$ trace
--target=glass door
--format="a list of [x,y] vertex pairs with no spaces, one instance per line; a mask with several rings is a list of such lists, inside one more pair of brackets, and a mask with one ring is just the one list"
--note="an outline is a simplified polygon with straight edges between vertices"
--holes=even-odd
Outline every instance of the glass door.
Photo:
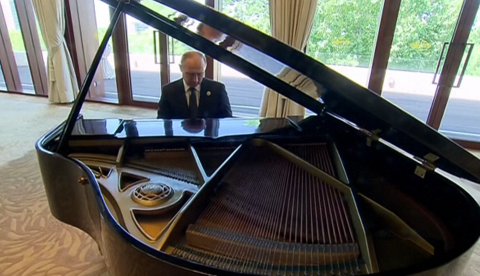
[[464,0],[435,0],[431,1],[403,0],[401,4],[391,50],[382,92],[382,96],[421,120],[426,122],[431,107],[445,59],[452,39],[462,6]]
[[[101,60],[95,76],[96,80],[94,83],[95,88],[102,91],[96,91],[92,89],[90,94],[92,99],[101,99],[105,101],[114,102],[118,102],[118,95],[116,79],[115,64],[113,49],[113,43],[112,38],[110,38]],[[108,27],[110,23],[110,18],[113,14],[113,9],[106,4],[99,0],[94,0],[94,8],[96,28],[93,33],[95,37],[89,41],[98,48],[98,47],[103,39]],[[101,86],[97,84],[101,82]]]
[[334,70],[363,86],[367,85],[369,73],[369,68],[371,65],[375,47],[375,39],[379,26],[382,9],[382,1],[368,0],[345,1],[331,0],[322,0],[318,2],[312,29],[307,46],[307,54],[327,65]]
[[[162,79],[163,70],[162,65],[164,61],[162,55],[163,48],[161,44],[166,39],[164,34],[128,15],[126,16],[127,28],[128,53],[129,57],[132,92],[132,97],[133,101],[152,102],[158,102],[160,98],[160,92],[163,84]],[[154,1],[142,1],[142,4],[152,2]]]
[[[185,52],[194,49],[138,21],[127,15],[127,27],[128,43],[132,89],[132,97],[134,101],[150,102],[157,103],[160,98],[162,86],[181,77],[179,66],[181,55]],[[164,16],[173,16],[175,11],[152,0],[139,1],[143,5]],[[206,0],[196,0],[204,5]]]
[[[218,80],[226,85],[229,98],[232,110],[234,116],[243,117],[258,117],[262,101],[265,86],[228,66],[215,61],[216,71],[216,76]],[[269,4],[268,0],[243,1],[227,0],[220,0],[218,10],[231,17],[236,19],[249,26],[270,35],[271,31],[270,25]],[[267,66],[270,65],[268,60],[257,61]]]
[[447,105],[439,129],[442,133],[451,138],[459,140],[480,143],[480,91],[479,87],[480,81],[480,11],[477,9],[476,17],[471,29],[463,54],[462,61],[449,96]]
[[[173,78],[180,78],[178,66],[180,54],[191,49],[129,15],[121,15],[105,50],[89,91],[89,100],[117,103],[127,105],[155,108],[160,98],[161,87],[169,82]],[[80,70],[79,77],[83,80],[110,22],[110,18],[113,14],[114,9],[106,4],[99,0],[69,0],[69,7],[72,18],[70,34],[73,38],[69,41],[72,47],[76,49],[76,62]],[[133,0],[165,16],[173,15],[173,10],[153,0]]]
[[15,3],[11,0],[1,0],[0,3],[3,14],[8,31],[9,40],[13,51],[13,61],[16,65],[20,79],[21,84],[19,93],[20,92],[31,94],[35,94],[35,91],[28,58],[24,40],[23,38],[22,31]]

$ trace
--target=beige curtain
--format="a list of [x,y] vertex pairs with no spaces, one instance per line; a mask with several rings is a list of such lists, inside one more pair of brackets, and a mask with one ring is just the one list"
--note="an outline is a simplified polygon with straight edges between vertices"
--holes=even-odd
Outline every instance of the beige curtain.
[[47,63],[48,77],[49,81],[48,86],[48,94],[49,102],[54,103],[69,103],[74,101],[79,89],[77,84],[74,70],[71,58],[64,38],[65,28],[65,23],[64,0],[33,0],[33,3],[40,27],[42,35],[48,51]]
[[[271,33],[273,37],[285,43],[298,50],[302,50],[305,46],[311,31],[314,16],[318,0],[270,0],[270,13]],[[272,90],[267,88],[264,93],[260,112],[260,116],[265,117],[305,116],[305,109],[297,104]],[[285,68],[277,75],[282,79],[304,92],[313,97],[318,97],[317,86],[309,79],[289,68]]]

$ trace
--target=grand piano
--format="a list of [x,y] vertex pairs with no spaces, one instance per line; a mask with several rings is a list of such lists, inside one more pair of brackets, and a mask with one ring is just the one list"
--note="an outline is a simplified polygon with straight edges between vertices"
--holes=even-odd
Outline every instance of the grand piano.
[[[37,141],[36,150],[51,212],[56,218],[89,234],[98,244],[111,275],[309,275],[460,275],[480,235],[480,209],[474,198],[459,185],[460,178],[480,184],[480,160],[449,139],[383,98],[300,52],[219,12],[190,0],[157,0],[158,4],[174,9],[175,14],[160,14],[132,1],[101,0],[115,8],[111,22],[68,118]],[[81,108],[112,31],[121,13],[125,13],[237,70],[310,110],[314,114],[306,117],[268,118],[236,118],[191,120],[129,119],[89,119],[81,115]],[[275,66],[265,66],[259,61],[266,61]]]

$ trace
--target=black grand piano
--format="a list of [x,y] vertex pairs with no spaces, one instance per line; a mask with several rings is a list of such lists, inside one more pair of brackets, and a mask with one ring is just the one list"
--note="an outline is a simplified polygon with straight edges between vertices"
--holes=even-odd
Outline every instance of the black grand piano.
[[[36,148],[51,212],[57,218],[88,233],[97,243],[105,259],[110,275],[303,275],[308,276],[341,275],[459,275],[480,236],[480,210],[478,204],[458,183],[460,178],[480,183],[480,160],[444,136],[394,105],[309,57],[274,39],[194,1],[182,0],[156,0],[177,12],[175,16],[157,13],[133,1],[101,0],[117,9],[67,120],[39,139]],[[240,118],[185,120],[160,120],[88,119],[81,116],[81,108],[104,49],[121,12],[127,14],[197,49],[287,97],[315,114],[304,118]],[[202,32],[206,27],[216,31],[215,40]],[[267,67],[257,62],[266,59],[279,66]],[[285,74],[295,77],[287,81]]]

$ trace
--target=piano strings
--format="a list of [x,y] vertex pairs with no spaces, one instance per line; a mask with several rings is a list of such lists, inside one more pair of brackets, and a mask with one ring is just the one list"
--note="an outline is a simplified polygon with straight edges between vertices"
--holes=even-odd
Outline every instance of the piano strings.
[[[214,267],[246,273],[253,273],[267,275],[301,275],[328,275],[332,273],[339,275],[355,274],[360,271],[359,250],[344,196],[340,191],[322,181],[299,166],[265,147],[252,147],[225,176],[198,219],[188,227],[183,241],[173,250],[173,254]],[[335,173],[326,145],[318,143],[309,145],[290,145],[285,147],[313,165],[332,175]]]

